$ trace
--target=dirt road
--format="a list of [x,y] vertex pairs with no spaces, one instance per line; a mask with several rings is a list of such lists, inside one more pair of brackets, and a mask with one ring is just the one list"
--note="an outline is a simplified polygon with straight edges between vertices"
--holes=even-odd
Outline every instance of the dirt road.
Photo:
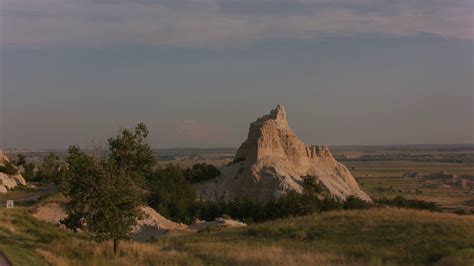
[[1,251],[0,252],[0,266],[11,266],[10,262],[7,259]]

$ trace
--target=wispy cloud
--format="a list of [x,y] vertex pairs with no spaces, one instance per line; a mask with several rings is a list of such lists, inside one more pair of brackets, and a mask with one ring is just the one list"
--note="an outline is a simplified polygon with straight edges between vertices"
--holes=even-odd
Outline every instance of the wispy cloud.
[[274,38],[315,39],[331,36],[349,36],[367,33],[409,36],[426,33],[444,37],[474,40],[473,2],[469,0],[450,1],[434,0],[415,0],[399,1],[377,0],[188,0],[181,1],[170,0],[4,0],[0,3],[1,43],[6,44],[31,45],[91,45],[95,46],[121,44],[196,46],[209,46],[236,45]]

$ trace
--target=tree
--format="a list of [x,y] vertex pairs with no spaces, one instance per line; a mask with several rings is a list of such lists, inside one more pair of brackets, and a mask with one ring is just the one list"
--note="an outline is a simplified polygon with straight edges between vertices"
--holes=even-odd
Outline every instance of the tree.
[[17,160],[14,161],[14,163],[17,167],[24,166],[26,162],[26,157],[22,154],[17,154]]
[[150,206],[164,216],[178,222],[189,223],[193,221],[196,215],[193,211],[197,195],[194,189],[185,177],[183,169],[177,164],[168,164],[163,168],[159,168],[149,180],[149,187],[151,188],[150,199],[149,197]]
[[34,173],[35,167],[36,166],[32,163],[31,162],[24,164],[24,168],[23,175],[26,180],[31,181],[33,180],[35,176],[35,171]]
[[185,171],[185,175],[188,180],[192,183],[197,183],[212,179],[220,175],[221,173],[215,166],[210,164],[204,163],[197,163],[199,164],[194,164],[191,169],[187,168]]
[[128,238],[133,227],[142,214],[140,207],[143,206],[146,192],[143,188],[145,177],[150,174],[155,162],[149,145],[145,143],[148,131],[144,124],[138,124],[133,132],[127,129],[121,130],[117,136],[108,140],[109,148],[109,154],[102,159],[87,155],[77,147],[71,146],[68,150],[68,155],[66,159],[67,167],[67,177],[63,192],[70,200],[66,205],[67,218],[62,221],[67,227],[76,230],[87,225],[87,229],[96,241],[113,240],[114,244],[114,254],[118,254],[120,240]]
[[63,184],[64,180],[65,167],[64,162],[61,161],[58,155],[53,152],[49,152],[47,156],[43,160],[42,165],[39,167],[34,179],[40,182],[49,183],[51,182],[57,185]]
[[303,179],[303,193],[301,197],[301,206],[303,215],[315,213],[320,211],[322,207],[322,203],[320,199],[321,194],[324,190],[322,186],[317,182],[317,178],[313,176],[304,176]]

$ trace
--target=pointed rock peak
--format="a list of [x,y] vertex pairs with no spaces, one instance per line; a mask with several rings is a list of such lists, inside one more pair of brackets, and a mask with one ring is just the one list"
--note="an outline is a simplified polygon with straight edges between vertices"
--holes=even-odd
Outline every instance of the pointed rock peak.
[[276,108],[271,111],[270,114],[264,116],[258,119],[257,122],[264,122],[270,120],[274,120],[278,123],[285,126],[288,126],[287,118],[285,109],[283,105],[281,104],[279,104]]
[[271,111],[270,115],[273,119],[278,120],[286,120],[286,114],[285,109],[283,105],[279,104],[276,108]]

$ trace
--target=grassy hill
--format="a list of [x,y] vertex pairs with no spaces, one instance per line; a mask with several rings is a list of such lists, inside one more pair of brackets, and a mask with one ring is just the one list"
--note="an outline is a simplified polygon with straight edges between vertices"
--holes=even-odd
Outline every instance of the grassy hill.
[[358,265],[472,265],[474,261],[474,216],[462,216],[451,214],[388,208],[380,209],[329,212],[318,215],[292,218],[252,225],[247,228],[213,230],[192,234],[171,235],[151,243],[124,242],[122,246],[122,254],[118,257],[113,257],[111,243],[96,243],[88,241],[86,234],[74,234],[70,232],[36,220],[29,215],[29,208],[21,207],[14,210],[0,208],[0,248],[15,265],[143,265],[174,264],[197,265],[209,264],[218,265],[299,265],[303,264]]

